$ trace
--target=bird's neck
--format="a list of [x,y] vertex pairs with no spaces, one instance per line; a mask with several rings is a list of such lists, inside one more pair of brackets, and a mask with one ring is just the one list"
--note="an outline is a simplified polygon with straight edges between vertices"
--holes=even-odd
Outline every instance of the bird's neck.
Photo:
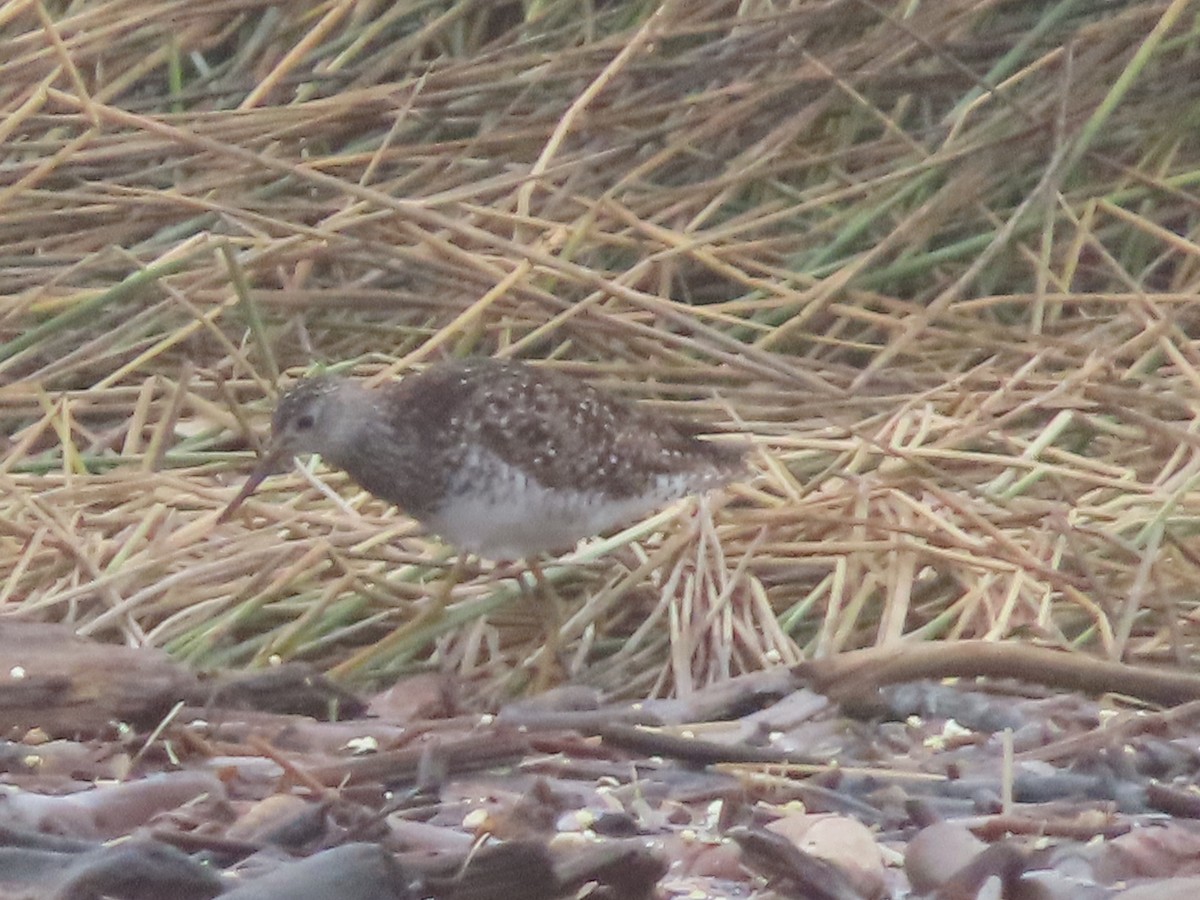
[[429,461],[422,436],[409,417],[395,414],[395,409],[382,405],[388,397],[350,382],[338,398],[337,425],[326,435],[321,454],[328,463],[347,472],[356,483],[381,499],[412,512],[420,512],[427,509],[438,487],[437,478],[425,471]]
[[339,468],[348,469],[353,460],[361,453],[363,443],[369,439],[373,422],[378,418],[373,408],[375,400],[373,392],[354,381],[347,381],[338,386],[337,395],[329,399],[334,405],[327,419],[327,426],[321,436],[320,445],[317,450],[326,461]]

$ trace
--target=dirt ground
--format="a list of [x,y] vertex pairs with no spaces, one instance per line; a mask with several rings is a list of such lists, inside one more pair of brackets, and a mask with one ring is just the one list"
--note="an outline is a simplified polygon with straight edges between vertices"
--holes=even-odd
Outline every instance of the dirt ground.
[[[830,663],[764,670],[678,699],[608,705],[591,689],[568,686],[494,710],[475,709],[471,686],[433,672],[412,677],[373,697],[355,697],[299,665],[219,679],[198,678],[157,651],[93,644],[58,626],[0,623],[0,651],[16,663],[0,679],[0,718],[5,728],[0,795],[0,882],[4,897],[351,898],[672,898],[1089,897],[1196,897],[1200,801],[1194,787],[1200,762],[1200,678],[1078,659],[1078,655],[972,642],[899,654],[849,653]],[[1062,688],[1075,681],[1103,689],[1121,683],[1140,696],[1095,700]],[[1021,671],[1027,679],[933,679],[919,675]]]

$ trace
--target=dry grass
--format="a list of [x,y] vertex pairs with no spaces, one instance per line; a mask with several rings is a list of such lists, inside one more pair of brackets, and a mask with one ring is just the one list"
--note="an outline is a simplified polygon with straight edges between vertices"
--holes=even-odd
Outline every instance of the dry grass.
[[1200,593],[1197,242],[1200,148],[1195,137],[1197,25],[1176,2],[752,2],[262,2],[137,0],[65,4],[0,4],[0,410],[7,439],[0,471],[0,602],[4,613],[72,621],[85,633],[164,646],[200,667],[262,664],[275,657],[311,659],[346,676],[383,678],[430,660],[509,691],[519,688],[542,627],[507,577],[486,567],[459,586],[446,619],[421,617],[448,552],[334,473],[277,477],[226,527],[213,522],[248,468],[278,374],[337,360],[365,375],[388,375],[448,354],[485,353],[543,360],[632,396],[745,430],[756,440],[758,477],[722,496],[667,511],[547,569],[572,611],[562,640],[586,680],[631,695],[676,693],[770,661],[906,639],[1023,635],[1119,658],[1192,659]]

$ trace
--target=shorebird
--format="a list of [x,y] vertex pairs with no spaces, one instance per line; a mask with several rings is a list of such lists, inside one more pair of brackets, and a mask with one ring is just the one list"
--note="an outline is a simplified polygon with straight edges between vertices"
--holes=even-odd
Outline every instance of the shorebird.
[[578,541],[628,523],[676,499],[723,485],[745,473],[745,445],[702,439],[713,428],[670,417],[569,376],[523,363],[482,358],[435,364],[421,372],[374,387],[344,376],[319,375],[302,379],[283,395],[273,415],[271,440],[259,464],[218,520],[224,522],[266,477],[285,468],[295,456],[315,452],[375,496],[399,508],[461,551],[496,560],[526,560],[540,586],[537,557],[571,549]]

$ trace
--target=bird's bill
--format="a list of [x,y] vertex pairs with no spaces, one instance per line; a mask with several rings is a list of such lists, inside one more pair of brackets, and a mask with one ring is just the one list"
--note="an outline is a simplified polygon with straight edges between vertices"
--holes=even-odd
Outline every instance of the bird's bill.
[[278,472],[285,461],[287,455],[286,448],[270,446],[239,492],[220,514],[217,520],[218,524],[228,521],[245,500],[250,497],[262,482],[269,476]]

